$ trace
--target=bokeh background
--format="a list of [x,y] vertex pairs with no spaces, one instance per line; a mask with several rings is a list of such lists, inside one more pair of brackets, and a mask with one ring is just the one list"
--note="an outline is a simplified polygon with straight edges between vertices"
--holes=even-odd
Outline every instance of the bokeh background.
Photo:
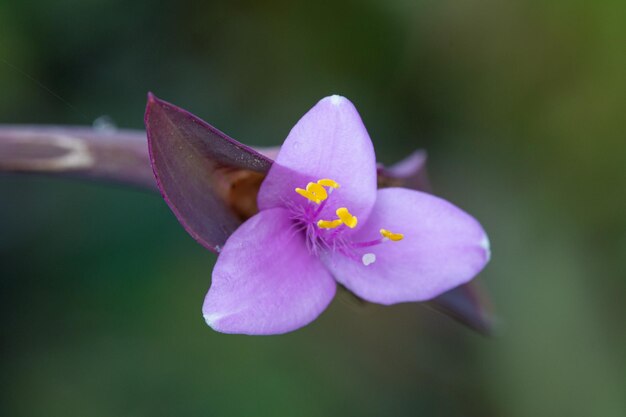
[[382,162],[392,163],[418,147],[429,150],[431,178],[436,192],[478,217],[491,237],[494,258],[480,278],[490,292],[497,317],[496,335],[487,339],[419,305],[359,308],[341,297],[315,323],[292,334],[274,337],[229,336],[212,332],[199,313],[215,258],[188,237],[158,196],[120,187],[37,177],[0,176],[0,415],[7,416],[558,416],[623,416],[626,411],[626,63],[626,4],[622,1],[316,1],[252,1],[0,0],[0,123],[91,124],[98,116],[109,115],[119,127],[141,128],[147,91],[190,110],[242,142],[254,145],[279,145],[297,119],[320,98],[333,92],[348,96],[360,110]]

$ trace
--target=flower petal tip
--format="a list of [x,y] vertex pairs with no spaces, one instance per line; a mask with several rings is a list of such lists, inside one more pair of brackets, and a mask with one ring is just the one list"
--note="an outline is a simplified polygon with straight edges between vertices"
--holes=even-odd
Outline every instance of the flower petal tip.
[[490,242],[488,236],[485,234],[482,239],[480,243],[481,248],[485,251],[486,261],[487,262],[489,262],[491,257],[491,253]]
[[204,319],[208,326],[212,328],[213,329],[218,331],[216,327],[218,321],[224,317],[224,314],[218,313],[205,313],[207,314],[203,314]]
[[348,100],[344,97],[339,95],[333,95],[326,98],[326,99],[330,101],[331,104],[335,106],[339,106],[343,104],[343,103]]

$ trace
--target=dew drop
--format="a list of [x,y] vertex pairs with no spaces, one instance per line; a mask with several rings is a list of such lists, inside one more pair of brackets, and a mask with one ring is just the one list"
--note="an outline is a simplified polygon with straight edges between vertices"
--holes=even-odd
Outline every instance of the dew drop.
[[368,266],[376,261],[376,255],[373,253],[367,253],[363,255],[362,259],[362,263],[366,266]]
[[99,132],[104,133],[113,133],[117,130],[117,126],[111,117],[107,115],[102,115],[94,120],[92,125],[93,129]]

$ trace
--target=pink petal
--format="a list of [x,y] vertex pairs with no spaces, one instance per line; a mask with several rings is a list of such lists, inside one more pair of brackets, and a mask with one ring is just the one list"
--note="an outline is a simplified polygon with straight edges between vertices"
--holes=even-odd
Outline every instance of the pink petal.
[[481,271],[489,259],[489,243],[486,235],[480,224],[472,217],[447,201],[422,192],[399,188],[379,189],[376,203],[365,225],[350,237],[354,242],[370,241],[380,236],[379,231],[382,227],[395,233],[404,233],[404,239],[400,241],[388,241],[376,246],[358,249],[355,260],[336,252],[325,256],[324,261],[338,281],[363,299],[382,304],[428,300],[470,280]]
[[332,179],[340,184],[340,188],[334,192],[327,202],[326,208],[323,214],[335,218],[334,213],[337,207],[347,206],[352,214],[364,221],[373,205],[376,197],[377,180],[375,156],[372,143],[359,115],[352,103],[346,98],[339,96],[331,96],[323,99],[304,115],[293,128],[281,148],[277,157],[260,189],[258,200],[260,209],[280,206],[284,206],[286,199],[300,204],[307,203],[304,198],[295,193],[295,187],[305,188],[308,182],[326,178]]
[[262,335],[286,333],[306,325],[315,319],[328,305],[334,296],[336,289],[335,282],[318,258],[311,255],[306,247],[303,233],[295,231],[288,210],[278,208],[262,211],[248,220],[230,236],[218,258],[212,277],[212,284],[203,304],[203,314],[207,324],[219,332]]

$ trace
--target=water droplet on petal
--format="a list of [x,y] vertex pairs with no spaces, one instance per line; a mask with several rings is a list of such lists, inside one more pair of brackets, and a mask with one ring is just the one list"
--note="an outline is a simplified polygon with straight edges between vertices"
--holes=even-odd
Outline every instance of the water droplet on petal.
[[366,266],[367,266],[375,262],[376,260],[376,255],[373,253],[367,253],[363,255],[362,259],[362,263]]

